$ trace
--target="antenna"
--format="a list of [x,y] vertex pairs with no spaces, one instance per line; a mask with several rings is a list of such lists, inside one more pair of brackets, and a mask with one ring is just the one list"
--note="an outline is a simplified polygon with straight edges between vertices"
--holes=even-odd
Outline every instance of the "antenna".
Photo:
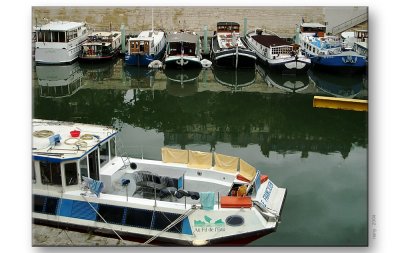
[[154,24],[153,17],[153,7],[152,9],[152,31],[154,31],[154,25],[153,22]]

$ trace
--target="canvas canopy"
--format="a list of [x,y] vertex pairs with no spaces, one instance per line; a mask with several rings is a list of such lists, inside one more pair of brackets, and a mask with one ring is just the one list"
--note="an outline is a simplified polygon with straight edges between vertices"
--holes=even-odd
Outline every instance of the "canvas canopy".
[[240,159],[240,169],[239,174],[251,182],[254,178],[256,174],[256,169],[252,166],[246,162],[244,160]]
[[189,158],[188,167],[206,169],[208,169],[212,167],[212,153],[206,152],[197,151],[193,151],[189,150]]
[[188,162],[188,150],[183,150],[168,148],[164,147],[160,150],[162,150],[162,161],[165,163],[178,163],[187,164]]
[[238,157],[229,156],[216,153],[214,153],[215,163],[214,167],[216,170],[231,173],[235,173],[238,171],[237,170],[239,159]]

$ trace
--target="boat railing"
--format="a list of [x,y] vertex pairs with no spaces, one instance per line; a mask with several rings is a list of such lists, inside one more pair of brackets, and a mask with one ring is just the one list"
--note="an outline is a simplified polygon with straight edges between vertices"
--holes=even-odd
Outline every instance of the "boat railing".
[[140,145],[124,145],[123,148],[123,155],[125,155],[132,158],[144,159],[153,160],[161,160],[161,146]]

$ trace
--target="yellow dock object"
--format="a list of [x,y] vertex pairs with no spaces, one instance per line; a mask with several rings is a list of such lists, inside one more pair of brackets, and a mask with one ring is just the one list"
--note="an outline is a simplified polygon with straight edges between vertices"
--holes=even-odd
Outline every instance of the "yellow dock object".
[[313,107],[322,108],[340,109],[345,110],[364,111],[368,111],[368,100],[355,99],[341,98],[332,97],[318,96],[314,96],[313,103]]

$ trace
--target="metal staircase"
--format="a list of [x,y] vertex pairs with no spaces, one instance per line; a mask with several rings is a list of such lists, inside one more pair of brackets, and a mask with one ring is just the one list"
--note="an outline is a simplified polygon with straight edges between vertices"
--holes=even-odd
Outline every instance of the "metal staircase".
[[347,21],[332,28],[332,32],[330,32],[334,35],[337,35],[344,31],[345,31],[355,26],[368,20],[368,13],[364,13]]

